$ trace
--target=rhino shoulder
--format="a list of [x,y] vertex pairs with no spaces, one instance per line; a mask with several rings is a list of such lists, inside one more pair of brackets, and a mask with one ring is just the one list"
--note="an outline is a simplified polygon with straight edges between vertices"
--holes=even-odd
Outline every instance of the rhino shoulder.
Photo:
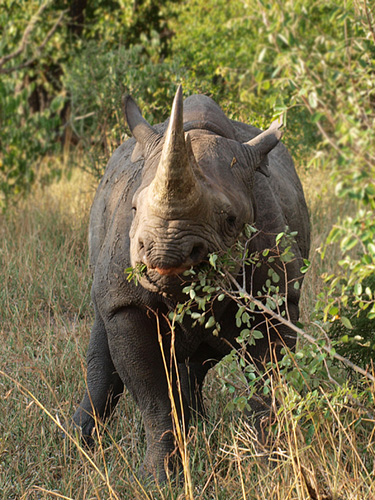
[[90,265],[94,269],[105,238],[120,206],[125,210],[127,206],[131,204],[133,194],[137,188],[140,182],[143,160],[132,162],[131,157],[135,144],[135,140],[130,138],[117,148],[111,157],[108,163],[95,195],[90,214],[89,233],[89,249]]

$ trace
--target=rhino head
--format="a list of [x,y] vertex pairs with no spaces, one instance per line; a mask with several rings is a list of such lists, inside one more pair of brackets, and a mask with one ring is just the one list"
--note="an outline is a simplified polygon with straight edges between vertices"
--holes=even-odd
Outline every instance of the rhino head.
[[132,200],[133,219],[130,231],[130,242],[131,262],[134,267],[141,262],[147,266],[147,273],[140,281],[147,290],[175,294],[185,279],[181,276],[184,271],[204,261],[210,252],[228,249],[239,237],[245,224],[255,222],[255,209],[252,191],[256,169],[264,168],[266,155],[275,147],[281,138],[280,123],[274,122],[269,129],[245,144],[216,134],[201,127],[185,133],[184,129],[182,89],[180,85],[175,96],[168,126],[164,135],[159,134],[142,116],[132,97],[127,96],[124,101],[125,116],[130,129],[137,142],[132,156],[133,162],[143,156],[144,164],[142,181]]

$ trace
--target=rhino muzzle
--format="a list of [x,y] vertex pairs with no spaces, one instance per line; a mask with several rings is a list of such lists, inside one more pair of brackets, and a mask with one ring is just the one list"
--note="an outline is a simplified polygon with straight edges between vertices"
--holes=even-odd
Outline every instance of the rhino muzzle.
[[138,241],[138,252],[142,262],[148,267],[146,269],[155,271],[162,276],[175,275],[181,274],[192,267],[197,265],[204,261],[208,254],[207,241],[195,240],[177,243],[173,242],[163,243],[156,243],[152,239],[140,237]]

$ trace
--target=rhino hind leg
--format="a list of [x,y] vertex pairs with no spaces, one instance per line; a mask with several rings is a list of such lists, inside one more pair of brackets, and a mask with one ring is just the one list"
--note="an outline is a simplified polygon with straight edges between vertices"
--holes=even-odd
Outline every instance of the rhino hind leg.
[[121,379],[115,369],[110,355],[105,327],[98,313],[96,313],[96,318],[92,329],[87,356],[87,388],[83,398],[73,417],[74,424],[80,428],[83,441],[90,447],[93,443],[92,435],[95,428],[95,417],[104,422],[113,412],[123,391],[124,385]]

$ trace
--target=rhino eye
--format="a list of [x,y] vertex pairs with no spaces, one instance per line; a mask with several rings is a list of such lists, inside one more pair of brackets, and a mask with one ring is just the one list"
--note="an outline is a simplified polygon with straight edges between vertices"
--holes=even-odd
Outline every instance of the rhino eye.
[[228,225],[231,227],[234,227],[236,223],[236,216],[232,215],[229,215],[226,220]]
[[133,219],[135,217],[136,213],[137,210],[135,206],[133,206],[132,209],[131,208]]

